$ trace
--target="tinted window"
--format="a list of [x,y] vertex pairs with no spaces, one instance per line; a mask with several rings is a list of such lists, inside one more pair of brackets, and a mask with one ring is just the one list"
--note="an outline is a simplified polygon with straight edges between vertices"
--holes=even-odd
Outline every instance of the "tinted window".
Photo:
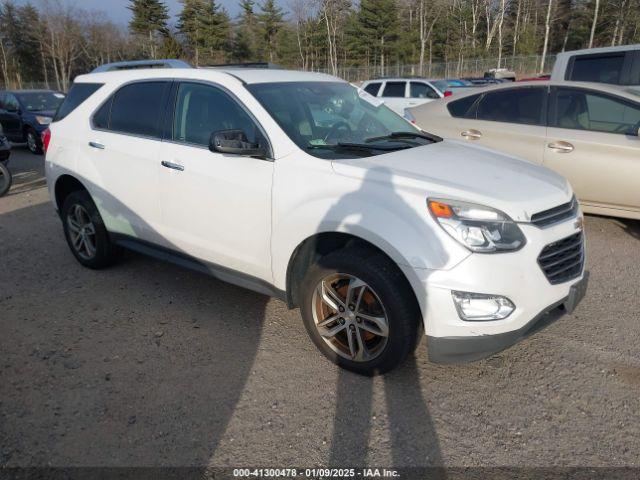
[[543,105],[547,92],[547,88],[519,88],[485,94],[479,104],[477,118],[483,120],[522,124],[542,124]]
[[110,97],[108,101],[103,104],[98,111],[94,114],[93,119],[93,127],[101,129],[109,129],[109,122],[113,97]]
[[57,111],[53,121],[59,121],[66,117],[101,87],[104,84],[90,83],[74,83],[71,87],[69,92]]
[[16,111],[20,109],[20,106],[18,101],[16,97],[12,94],[6,94],[4,100],[4,108],[7,110],[12,111]]
[[410,98],[423,98],[436,99],[440,98],[438,94],[428,85],[420,82],[410,82]]
[[190,83],[182,83],[179,87],[174,118],[173,139],[177,141],[204,146],[208,146],[211,134],[216,131],[231,130],[242,130],[246,135],[248,140],[253,143],[260,143],[260,134],[254,122],[242,108],[228,95],[220,89],[202,84]]
[[159,137],[159,127],[162,115],[164,103],[162,99],[169,84],[165,82],[148,82],[133,84],[123,87],[114,95],[109,128],[114,131],[137,135]]
[[384,88],[383,97],[405,97],[405,92],[406,82],[387,82]]
[[366,92],[374,96],[377,96],[379,90],[381,85],[381,83],[377,82],[369,84],[364,88]]
[[595,82],[615,84],[619,84],[621,75],[623,69],[625,57],[624,53],[615,55],[575,57],[573,65],[570,75],[570,80]]
[[475,118],[475,112],[474,106],[480,95],[472,95],[449,103],[447,107],[450,113],[453,117],[462,118]]
[[562,128],[624,134],[635,132],[640,124],[640,106],[624,100],[581,90],[559,89],[557,93],[556,106],[555,126]]

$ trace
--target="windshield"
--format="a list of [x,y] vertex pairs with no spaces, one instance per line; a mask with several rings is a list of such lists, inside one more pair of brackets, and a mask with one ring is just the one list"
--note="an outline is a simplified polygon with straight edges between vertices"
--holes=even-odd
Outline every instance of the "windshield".
[[65,95],[57,92],[30,92],[26,93],[21,93],[16,95],[25,109],[30,112],[47,111],[55,111],[65,98]]
[[253,84],[247,87],[292,140],[301,148],[316,156],[324,158],[348,158],[381,154],[393,150],[418,146],[430,143],[434,140],[422,138],[410,141],[403,139],[391,138],[394,134],[405,133],[410,137],[421,133],[412,125],[389,109],[379,100],[365,92],[346,83],[334,82],[284,82],[276,83]]

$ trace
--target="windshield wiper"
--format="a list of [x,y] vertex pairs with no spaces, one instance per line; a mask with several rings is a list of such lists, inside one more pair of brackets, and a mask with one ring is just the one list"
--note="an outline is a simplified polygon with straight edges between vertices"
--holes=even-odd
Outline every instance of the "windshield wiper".
[[409,148],[408,146],[386,146],[356,143],[340,142],[335,144],[309,145],[305,148],[310,149],[341,150],[348,151],[362,151],[370,153],[374,151],[394,151]]
[[416,138],[426,139],[433,143],[442,141],[442,138],[435,135],[430,134],[426,132],[421,132],[401,131],[399,132],[394,132],[388,135],[368,138],[365,141],[365,143],[371,143],[379,141],[390,140],[408,140]]

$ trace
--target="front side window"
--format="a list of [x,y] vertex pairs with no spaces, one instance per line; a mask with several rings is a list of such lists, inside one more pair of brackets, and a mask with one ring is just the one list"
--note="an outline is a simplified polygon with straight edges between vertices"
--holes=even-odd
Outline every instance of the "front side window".
[[403,98],[405,97],[406,82],[386,82],[382,96],[384,97]]
[[173,125],[173,140],[180,142],[201,146],[208,146],[212,133],[227,130],[239,130],[244,133],[248,141],[266,147],[266,142],[255,123],[238,103],[222,90],[212,86],[196,83],[183,83],[179,86]]
[[626,134],[636,132],[640,126],[640,105],[622,99],[578,89],[558,89],[556,96],[556,109],[554,121],[554,125],[561,128],[611,133]]
[[[284,82],[275,83],[252,84],[247,87],[291,139],[301,148],[316,156],[324,158],[350,158],[380,154],[394,149],[409,148],[431,143],[429,139],[411,137],[416,135],[420,136],[420,132],[384,105],[383,101],[376,99],[344,82]],[[396,135],[401,133],[408,134],[408,139],[398,139]]]
[[625,54],[623,52],[618,54],[612,54],[604,56],[579,56],[574,58],[572,68],[568,80],[594,82],[614,84],[620,84],[621,76],[625,61]]
[[[156,82],[144,82],[131,84],[123,87],[116,93],[111,102],[109,119],[106,123],[109,130],[128,134],[160,138],[160,125],[164,108],[164,99],[170,84],[163,81]],[[105,123],[106,107],[99,110],[94,118],[94,125],[96,126],[96,116],[103,125]]]
[[538,125],[543,125],[543,106],[545,103],[547,92],[547,87],[525,87],[527,88],[510,89],[501,91],[491,92],[484,95],[478,107],[477,118],[483,120],[521,124]]
[[440,98],[439,96],[431,87],[424,83],[420,82],[410,82],[410,98],[432,99],[436,99]]
[[16,97],[12,94],[6,94],[4,100],[4,108],[8,111],[17,111],[20,109],[20,105]]
[[29,92],[19,93],[17,96],[20,102],[26,111],[33,112],[55,112],[65,99],[65,95],[57,92],[44,91],[42,92]]
[[367,85],[364,89],[366,92],[376,97],[380,89],[381,83],[379,82],[375,82]]

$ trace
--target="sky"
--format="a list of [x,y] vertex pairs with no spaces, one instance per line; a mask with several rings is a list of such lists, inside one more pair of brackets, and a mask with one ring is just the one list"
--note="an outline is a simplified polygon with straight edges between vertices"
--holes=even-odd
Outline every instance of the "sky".
[[[121,25],[127,25],[130,18],[130,11],[125,7],[129,4],[129,0],[59,0],[64,4],[69,4],[83,9],[101,11],[105,12],[110,19]],[[238,0],[217,0],[216,3],[225,7],[233,19],[237,16],[240,9]],[[179,13],[181,6],[179,0],[164,0],[170,11],[170,15],[173,17]],[[29,1],[37,6],[39,0],[19,0],[15,3],[23,4]],[[171,18],[171,23],[175,23],[175,19]]]

